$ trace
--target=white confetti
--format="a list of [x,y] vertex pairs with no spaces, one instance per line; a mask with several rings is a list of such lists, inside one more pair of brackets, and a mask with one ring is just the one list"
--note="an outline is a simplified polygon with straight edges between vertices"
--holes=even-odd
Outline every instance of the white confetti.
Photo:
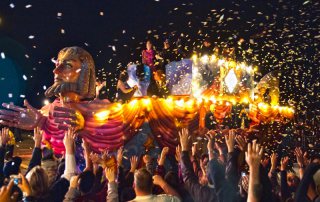
[[114,46],[112,46],[112,50],[115,52],[116,51],[116,47]]
[[14,8],[16,6],[12,3],[8,6],[10,6],[10,8]]
[[4,52],[1,52],[1,58],[4,59],[5,59],[5,55]]
[[21,94],[20,97],[21,98],[25,98],[25,95]]
[[32,6],[33,5],[29,4],[24,7],[26,8],[31,8]]
[[48,88],[44,85],[43,88],[45,90]]
[[101,15],[99,16],[104,16],[104,12],[101,11],[99,14]]
[[61,11],[60,13],[59,11],[57,14],[58,17],[61,17],[62,15]]
[[35,36],[31,35],[27,37],[30,39],[34,39],[34,37]]
[[8,93],[8,97],[11,98],[13,97],[13,94],[12,93]]
[[25,75],[23,75],[23,79],[26,80],[27,80],[27,76]]

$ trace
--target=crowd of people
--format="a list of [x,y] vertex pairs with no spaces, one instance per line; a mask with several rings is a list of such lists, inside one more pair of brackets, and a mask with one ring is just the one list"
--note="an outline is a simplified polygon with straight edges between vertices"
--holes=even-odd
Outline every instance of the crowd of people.
[[[8,141],[10,141],[9,128],[2,128],[0,136],[0,201],[23,201],[27,202],[36,201],[106,201],[110,202],[123,201],[219,201],[296,201],[300,202],[309,201],[320,201],[320,162],[318,158],[310,159],[300,148],[296,148],[294,152],[299,169],[298,173],[293,172],[289,165],[289,158],[285,156],[279,156],[274,152],[266,159],[260,138],[252,138],[234,129],[219,131],[210,130],[206,135],[207,147],[201,149],[196,144],[192,144],[192,136],[188,129],[182,128],[177,135],[180,141],[175,151],[169,151],[169,147],[163,147],[158,159],[153,159],[147,151],[143,156],[127,156],[125,149],[121,148],[114,154],[103,152],[99,154],[92,152],[89,144],[83,140],[82,144],[85,167],[82,171],[76,161],[75,146],[77,134],[73,128],[69,128],[65,135],[63,142],[66,151],[62,157],[57,157],[43,142],[43,132],[38,128],[34,129],[34,147],[28,168],[24,171],[20,168],[22,160],[20,156],[10,156],[6,155]],[[130,167],[124,167],[123,160],[130,160]],[[222,137],[224,142],[218,141],[218,137]],[[168,169],[167,163],[174,164]]]

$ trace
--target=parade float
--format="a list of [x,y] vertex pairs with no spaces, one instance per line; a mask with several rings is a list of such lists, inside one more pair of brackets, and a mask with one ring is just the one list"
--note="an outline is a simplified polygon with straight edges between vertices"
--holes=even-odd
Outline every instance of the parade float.
[[[56,96],[57,98],[53,103],[49,103],[40,110],[35,109],[26,102],[26,108],[19,107],[12,104],[2,104],[7,109],[0,111],[2,124],[29,130],[40,126],[44,132],[44,139],[49,143],[56,154],[62,154],[64,150],[63,139],[65,130],[72,126],[76,127],[79,136],[89,143],[93,151],[100,152],[106,150],[113,151],[129,142],[141,129],[143,125],[147,124],[152,134],[152,140],[148,139],[143,143],[146,148],[153,144],[154,139],[161,147],[168,146],[173,153],[178,143],[178,131],[182,128],[188,128],[196,135],[201,136],[205,134],[201,133],[205,127],[205,118],[207,113],[212,113],[218,124],[223,125],[225,119],[231,116],[238,117],[241,123],[239,127],[244,128],[248,127],[243,123],[245,118],[251,122],[249,126],[276,121],[285,121],[294,118],[294,108],[279,105],[279,86],[278,78],[275,72],[268,73],[257,84],[253,77],[258,68],[226,58],[221,58],[216,55],[206,55],[199,57],[195,55],[191,58],[169,63],[166,67],[166,75],[170,96],[165,98],[147,97],[143,93],[137,94],[127,103],[120,103],[94,99],[95,85],[95,68],[91,55],[81,48],[75,47],[69,47],[60,51],[54,72],[55,76],[55,83],[45,92],[48,97]],[[137,84],[142,89],[148,86],[148,82],[141,83],[136,79],[135,72],[136,65],[132,64],[127,68],[130,76],[129,83],[133,85]],[[78,67],[72,71],[65,68],[69,65],[68,61],[74,61],[72,65]],[[231,113],[233,108],[238,108],[237,113]]]

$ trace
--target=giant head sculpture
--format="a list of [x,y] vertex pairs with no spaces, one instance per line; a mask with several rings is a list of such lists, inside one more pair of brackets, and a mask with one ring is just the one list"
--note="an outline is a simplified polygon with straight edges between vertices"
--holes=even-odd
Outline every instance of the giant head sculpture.
[[59,97],[67,97],[70,95],[76,96],[78,100],[89,99],[93,99],[95,96],[95,68],[93,59],[91,55],[85,50],[79,47],[73,46],[75,47],[67,47],[62,49],[58,54],[58,56],[55,69],[53,70],[54,76],[54,84],[46,90],[45,95],[48,97],[56,96]]

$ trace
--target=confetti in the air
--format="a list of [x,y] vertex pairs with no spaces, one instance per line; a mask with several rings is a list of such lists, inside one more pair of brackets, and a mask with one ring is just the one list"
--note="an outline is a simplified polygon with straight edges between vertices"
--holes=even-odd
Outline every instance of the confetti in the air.
[[0,54],[2,59],[5,59],[5,53],[4,52],[0,52],[2,53]]

